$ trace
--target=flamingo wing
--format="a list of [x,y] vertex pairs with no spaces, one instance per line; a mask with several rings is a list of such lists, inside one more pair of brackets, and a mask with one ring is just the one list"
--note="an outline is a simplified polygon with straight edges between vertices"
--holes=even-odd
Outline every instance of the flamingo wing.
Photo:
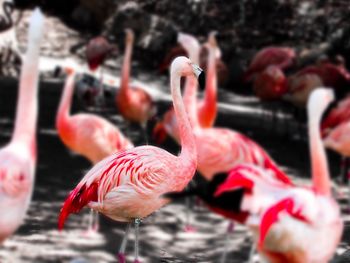
[[159,186],[166,183],[166,175],[171,173],[171,165],[165,162],[170,159],[169,163],[173,162],[172,155],[165,151],[151,146],[144,146],[121,152],[116,153],[104,159],[98,163],[88,172],[77,186],[69,195],[64,204],[59,217],[59,229],[63,228],[66,219],[70,213],[77,213],[85,206],[92,202],[97,202],[102,205],[108,194],[119,188],[123,192],[127,187],[131,188],[140,195],[144,197],[148,197],[156,192]]

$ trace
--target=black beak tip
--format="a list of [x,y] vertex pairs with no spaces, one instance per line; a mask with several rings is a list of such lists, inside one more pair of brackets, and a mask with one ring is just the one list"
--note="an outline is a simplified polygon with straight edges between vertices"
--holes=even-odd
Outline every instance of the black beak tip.
[[199,87],[202,92],[205,88],[205,84],[206,80],[205,72],[203,71],[199,74],[198,79]]

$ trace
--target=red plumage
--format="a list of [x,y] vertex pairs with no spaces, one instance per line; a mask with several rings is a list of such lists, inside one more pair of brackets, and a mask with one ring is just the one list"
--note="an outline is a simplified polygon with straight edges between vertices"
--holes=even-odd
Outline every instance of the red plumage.
[[97,184],[96,182],[87,187],[85,183],[81,186],[76,187],[69,195],[65,201],[63,206],[60,212],[58,223],[58,226],[59,230],[63,230],[64,224],[68,216],[72,213],[77,213],[90,202],[93,201],[97,201],[98,182]]

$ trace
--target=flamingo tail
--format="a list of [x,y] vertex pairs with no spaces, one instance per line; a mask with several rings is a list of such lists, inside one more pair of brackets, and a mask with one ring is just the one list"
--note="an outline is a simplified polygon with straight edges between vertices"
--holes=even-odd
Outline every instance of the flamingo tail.
[[61,210],[60,213],[58,221],[58,229],[61,230],[64,228],[64,224],[66,220],[71,213],[77,213],[90,202],[95,201],[97,201],[98,197],[97,193],[98,193],[98,183],[94,183],[89,186],[84,185],[76,187],[69,195],[65,201]]

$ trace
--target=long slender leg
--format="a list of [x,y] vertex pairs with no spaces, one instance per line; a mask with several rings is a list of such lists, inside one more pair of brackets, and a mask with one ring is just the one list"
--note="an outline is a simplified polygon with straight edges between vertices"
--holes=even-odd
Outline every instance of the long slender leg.
[[146,121],[143,123],[141,123],[141,126],[143,133],[145,144],[148,145],[148,141],[147,126],[148,122]]
[[185,213],[186,218],[185,219],[185,232],[195,232],[196,230],[194,226],[193,227],[191,217],[191,212],[194,210],[190,208],[193,200],[191,200],[191,197],[186,197],[185,200],[185,204],[186,208]]
[[234,223],[235,222],[231,221],[230,222],[227,229],[225,236],[225,240],[224,249],[223,253],[221,257],[220,263],[225,263],[226,261],[228,249],[229,240],[231,232],[232,234],[234,230]]
[[135,225],[135,248],[134,246],[135,252],[135,256],[134,263],[140,263],[139,258],[138,260],[139,256],[139,226],[141,222],[141,219],[137,218],[136,218],[134,223]]
[[125,255],[126,247],[128,239],[128,236],[130,232],[131,227],[131,223],[128,223],[127,225],[123,239],[118,253],[117,255],[118,261],[120,263],[126,263],[126,259]]
[[254,241],[253,242],[253,243],[250,250],[249,254],[248,263],[253,263],[255,250],[256,249]]

